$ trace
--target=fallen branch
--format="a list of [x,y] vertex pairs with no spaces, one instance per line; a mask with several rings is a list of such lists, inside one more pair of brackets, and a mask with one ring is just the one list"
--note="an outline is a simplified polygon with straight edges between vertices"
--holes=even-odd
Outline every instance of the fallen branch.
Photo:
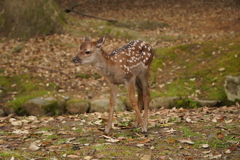
[[89,15],[78,11],[74,10],[75,7],[80,6],[81,6],[81,4],[77,4],[73,6],[69,9],[67,9],[63,10],[67,13],[72,12],[80,14],[84,16],[94,18],[103,20],[113,23],[117,22],[117,20],[113,20],[100,17]]

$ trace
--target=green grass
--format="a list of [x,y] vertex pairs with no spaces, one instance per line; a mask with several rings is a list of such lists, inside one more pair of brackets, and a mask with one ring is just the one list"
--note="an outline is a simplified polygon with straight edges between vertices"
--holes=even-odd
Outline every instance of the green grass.
[[193,132],[190,128],[186,127],[182,127],[182,128],[177,129],[182,132],[183,137],[187,138],[197,136],[201,136],[202,134],[201,133]]
[[8,158],[14,157],[14,159],[23,159],[23,156],[22,158],[21,153],[17,153],[12,151],[0,151],[0,158],[6,159],[4,158],[10,159]]

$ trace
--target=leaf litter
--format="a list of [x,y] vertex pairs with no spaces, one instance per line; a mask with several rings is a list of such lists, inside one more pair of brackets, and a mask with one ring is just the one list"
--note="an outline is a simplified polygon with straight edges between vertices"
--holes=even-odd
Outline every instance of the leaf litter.
[[[0,118],[1,137],[0,148],[4,153],[13,151],[17,153],[22,154],[26,157],[32,157],[36,156],[44,158],[45,157],[64,157],[73,158],[102,157],[108,156],[113,152],[108,152],[109,148],[113,147],[120,150],[117,156],[123,156],[132,158],[137,155],[126,155],[126,150],[130,150],[137,147],[140,152],[145,155],[150,155],[154,158],[164,156],[167,158],[177,158],[171,154],[166,153],[175,153],[176,156],[181,155],[185,157],[198,158],[205,158],[212,159],[224,157],[239,156],[240,146],[239,147],[240,138],[240,134],[234,134],[240,131],[239,112],[232,112],[240,109],[238,106],[230,106],[232,107],[209,108],[205,107],[191,110],[183,109],[162,109],[148,112],[151,122],[149,125],[149,131],[147,135],[142,135],[140,130],[134,130],[126,127],[117,127],[113,129],[109,135],[104,135],[100,128],[104,127],[106,122],[102,122],[101,118],[105,118],[105,113],[99,113],[84,115],[85,114],[75,115],[64,115],[52,117],[42,117],[28,116],[20,118],[16,116],[4,117]],[[130,120],[133,124],[134,120],[133,117],[134,113],[126,111],[114,114],[115,119],[114,124],[116,127],[124,118]],[[224,120],[213,122],[212,119],[221,116]],[[186,118],[194,119],[195,123],[186,123]],[[74,147],[78,154],[71,154]],[[52,154],[44,155],[45,150]],[[159,120],[163,118],[168,118],[164,122]],[[33,151],[25,154],[23,153],[27,150]],[[164,153],[158,152],[164,149]],[[213,135],[209,139],[206,137]],[[228,114],[230,112],[233,114]]]

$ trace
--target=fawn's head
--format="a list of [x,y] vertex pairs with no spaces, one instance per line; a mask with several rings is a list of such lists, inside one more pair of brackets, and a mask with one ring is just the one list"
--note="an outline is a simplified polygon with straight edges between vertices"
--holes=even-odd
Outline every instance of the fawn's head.
[[87,37],[85,37],[85,39],[84,43],[80,45],[80,47],[76,56],[72,59],[74,63],[78,65],[81,64],[91,64],[95,63],[95,62],[97,58],[95,57],[99,55],[97,54],[100,54],[102,45],[104,44],[105,40],[107,35],[105,35],[105,36],[96,41],[92,41]]

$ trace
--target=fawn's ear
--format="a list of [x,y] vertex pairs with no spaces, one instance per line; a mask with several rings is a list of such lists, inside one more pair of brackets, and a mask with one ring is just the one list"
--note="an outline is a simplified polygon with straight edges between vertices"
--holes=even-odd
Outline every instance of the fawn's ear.
[[96,43],[97,43],[96,46],[97,48],[101,48],[105,41],[107,36],[107,33],[106,35],[99,39]]
[[91,40],[87,37],[85,37],[85,41],[89,41]]

